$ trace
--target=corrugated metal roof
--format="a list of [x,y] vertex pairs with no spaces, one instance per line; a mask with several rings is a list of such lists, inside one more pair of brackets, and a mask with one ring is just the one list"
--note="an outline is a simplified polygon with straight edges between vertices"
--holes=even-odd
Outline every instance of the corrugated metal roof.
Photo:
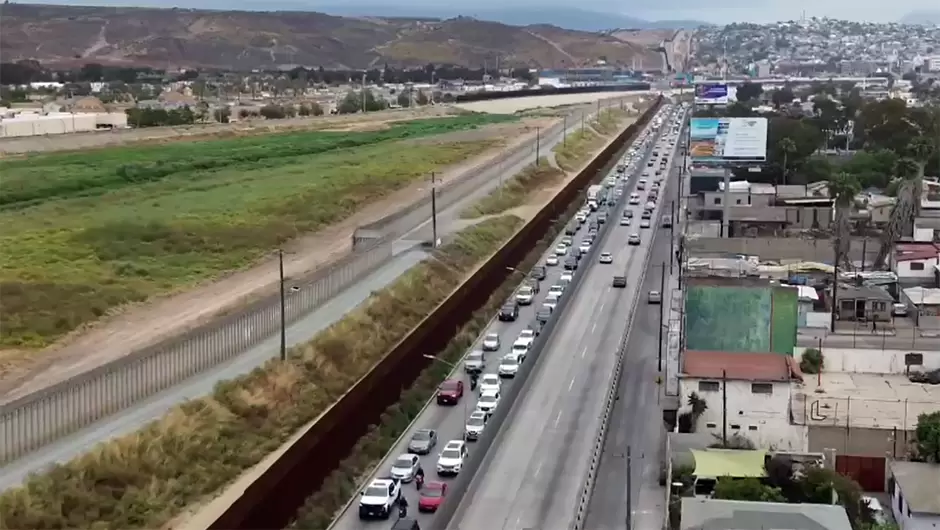
[[683,365],[683,374],[690,377],[709,379],[720,379],[724,377],[733,380],[780,382],[785,382],[794,379],[802,380],[802,374],[790,361],[793,357],[772,353],[745,353],[693,350],[689,350],[685,353]]

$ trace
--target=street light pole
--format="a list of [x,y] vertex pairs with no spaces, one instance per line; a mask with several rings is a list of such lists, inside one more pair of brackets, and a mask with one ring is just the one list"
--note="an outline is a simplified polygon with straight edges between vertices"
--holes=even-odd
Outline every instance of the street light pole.
[[436,194],[435,172],[431,172],[431,196],[432,218],[432,248],[437,248],[437,243],[438,239],[437,232],[437,217]]
[[666,264],[665,261],[662,263],[661,276],[660,305],[659,310],[659,337],[658,360],[658,371],[662,373],[663,367],[663,338],[664,316],[665,294],[664,292],[665,288],[665,278]]
[[283,250],[278,248],[279,270],[280,311],[280,358],[282,361],[286,360],[286,322],[285,299],[285,286]]
[[535,162],[537,167],[540,163],[540,129],[538,126],[536,129],[536,160]]

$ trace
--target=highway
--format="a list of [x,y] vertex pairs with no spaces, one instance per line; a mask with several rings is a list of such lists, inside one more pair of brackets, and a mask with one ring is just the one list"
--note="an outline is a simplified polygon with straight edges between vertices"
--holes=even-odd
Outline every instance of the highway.
[[[574,515],[577,501],[584,483],[591,452],[601,420],[600,414],[615,368],[620,341],[629,326],[634,305],[645,312],[646,292],[641,291],[653,235],[660,230],[660,217],[670,209],[664,195],[657,205],[652,229],[641,231],[645,241],[639,246],[627,246],[628,235],[637,229],[620,227],[608,233],[603,249],[614,253],[614,265],[599,265],[588,268],[574,300],[543,351],[541,363],[532,375],[533,383],[509,415],[509,425],[504,428],[447,528],[453,530],[481,528],[515,530],[567,527]],[[614,270],[626,271],[627,289],[612,289],[611,280]],[[628,206],[638,219],[643,206]],[[656,368],[654,350],[645,353]]]
[[[180,403],[209,394],[217,383],[246,374],[278,354],[279,338],[276,334],[228,362],[216,366],[151,397],[43,447],[0,468],[0,491],[20,485],[30,473],[39,472],[53,464],[66,462],[88,451],[98,443],[134,432],[161,416]],[[286,333],[288,348],[307,342],[319,332],[340,319],[363,302],[375,291],[381,290],[393,282],[402,274],[427,256],[417,244],[431,238],[430,218],[401,237],[395,244],[393,258],[319,308],[289,326]],[[459,186],[451,191],[462,198],[438,213],[438,236],[445,240],[467,225],[460,218],[460,212],[492,191],[534,161],[534,152],[523,156],[517,156],[491,170],[469,179],[473,185],[471,193]],[[592,119],[596,105],[587,105],[571,110],[576,119],[569,118],[569,132],[579,120],[582,113],[586,113],[585,121]],[[564,134],[541,138],[541,153],[546,153],[563,140]]]
[[[388,475],[392,463],[400,454],[405,453],[412,434],[419,429],[432,429],[438,432],[438,447],[422,459],[422,466],[427,471],[428,480],[440,480],[435,473],[435,456],[447,441],[462,439],[466,417],[475,407],[474,396],[468,395],[456,406],[439,406],[431,402],[411,425],[402,438],[377,467],[371,479]],[[639,248],[626,245],[628,234],[651,231],[641,230],[637,226],[621,227],[614,224],[604,238],[595,243],[615,255],[615,264],[594,267],[594,263],[582,263],[577,274],[588,274],[587,282],[596,281],[596,287],[610,297],[611,307],[620,312],[629,311],[620,306],[617,295],[610,286],[613,272],[617,267],[626,268],[631,256]],[[561,267],[547,267],[548,277],[541,282],[542,288],[532,305],[523,307],[519,319],[511,324],[493,320],[469,351],[479,348],[482,337],[488,333],[499,333],[502,353],[507,351],[520,332],[534,317],[536,308],[540,306],[550,286],[557,282],[562,272]],[[594,331],[600,338],[609,325],[615,325],[613,316],[599,317],[605,313],[603,305],[582,297],[575,300],[573,312],[561,316],[564,320],[558,324],[563,327],[576,320],[566,317],[579,311],[598,315],[598,319],[587,319],[577,325]],[[334,523],[330,530],[349,530],[365,528],[388,528],[392,523],[361,522],[358,517],[356,496]],[[593,359],[595,350],[568,343],[567,348],[578,353],[565,356],[571,361],[551,368],[556,377],[565,378],[571,369],[570,364],[583,364],[589,352]],[[529,420],[558,423],[562,417],[541,410],[525,415],[520,424]],[[409,512],[414,516],[418,503],[418,492],[413,485],[408,484],[402,487],[410,507]],[[501,354],[487,355],[485,373],[495,373]],[[510,482],[518,484],[522,474],[517,477],[502,470],[495,479],[499,482]],[[548,362],[539,360],[540,364],[530,377],[542,380],[547,376],[540,373]],[[421,527],[429,526],[433,518],[433,514],[417,514]],[[604,375],[604,369],[598,365],[591,369],[591,378],[596,379]],[[639,168],[625,187],[625,195],[632,190],[639,173]],[[469,381],[458,365],[451,378],[462,378],[468,386]],[[608,223],[619,223],[620,211],[612,211]],[[505,396],[513,381],[504,379],[502,392]],[[581,414],[572,412],[564,419],[575,422]],[[640,218],[641,206],[634,206],[636,223]],[[467,528],[490,528],[489,523],[484,522]],[[524,443],[520,451],[531,455],[532,449]],[[563,388],[573,389],[574,381],[569,384],[566,378]],[[521,434],[529,437],[537,431],[529,429]],[[472,441],[469,448],[470,454],[474,458],[474,449]],[[578,386],[578,391],[586,388],[583,381]],[[501,401],[500,408],[512,405]],[[576,291],[563,296],[577,296]],[[574,237],[575,242],[581,238],[579,234]],[[593,321],[592,327],[584,324]],[[541,407],[551,406],[542,402]],[[603,327],[597,330],[599,322]],[[540,414],[548,417],[538,418]]]
[[[631,448],[632,499],[633,527],[639,530],[655,530],[661,528],[665,513],[665,492],[658,480],[665,433],[659,399],[661,388],[655,381],[657,374],[657,354],[659,346],[660,306],[643,304],[641,300],[634,315],[629,331],[621,379],[607,434],[584,527],[593,530],[620,530],[624,528],[627,514],[626,479],[628,472],[626,449]],[[662,273],[670,274],[668,264],[673,258],[669,239],[674,235],[668,230],[659,230],[652,243],[649,260],[641,293],[647,293],[651,290],[661,290]],[[679,164],[673,164],[663,197],[664,204],[674,199],[678,205],[679,175]],[[672,270],[678,276],[678,267]]]

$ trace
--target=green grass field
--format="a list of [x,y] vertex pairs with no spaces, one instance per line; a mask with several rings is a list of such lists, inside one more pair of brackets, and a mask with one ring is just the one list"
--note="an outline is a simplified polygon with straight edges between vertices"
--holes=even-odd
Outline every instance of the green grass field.
[[79,326],[99,318],[114,307],[185,287],[228,271],[246,267],[287,240],[344,219],[367,204],[405,186],[433,170],[482,152],[495,141],[402,144],[400,140],[431,136],[516,118],[497,115],[469,115],[451,118],[417,120],[374,132],[298,132],[212,141],[112,148],[92,151],[44,155],[1,161],[0,225],[5,226],[0,238],[0,290],[4,294],[0,315],[0,346],[41,347]]

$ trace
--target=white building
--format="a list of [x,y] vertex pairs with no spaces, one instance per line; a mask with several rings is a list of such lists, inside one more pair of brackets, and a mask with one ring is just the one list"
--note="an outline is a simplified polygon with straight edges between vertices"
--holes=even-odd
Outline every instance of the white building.
[[888,480],[888,491],[891,497],[891,511],[901,530],[935,530],[940,529],[940,473],[940,464],[935,464],[901,461],[891,461]]
[[127,115],[123,113],[65,113],[31,114],[24,113],[12,117],[0,118],[0,138],[18,137],[41,136],[94,131],[101,129],[122,128],[127,128]]
[[683,369],[680,375],[680,403],[687,405],[693,392],[708,405],[695,426],[696,432],[707,432],[719,437],[723,435],[723,422],[727,421],[727,436],[741,435],[760,448],[793,451],[806,451],[808,446],[805,426],[790,424],[789,413],[793,385],[803,380],[798,364],[792,357],[771,353],[741,353],[698,351],[687,351],[684,356]]
[[896,274],[900,282],[919,282],[935,280],[940,262],[940,244],[929,242],[918,242],[916,243],[902,243],[898,244],[891,258],[890,266],[892,271]]

